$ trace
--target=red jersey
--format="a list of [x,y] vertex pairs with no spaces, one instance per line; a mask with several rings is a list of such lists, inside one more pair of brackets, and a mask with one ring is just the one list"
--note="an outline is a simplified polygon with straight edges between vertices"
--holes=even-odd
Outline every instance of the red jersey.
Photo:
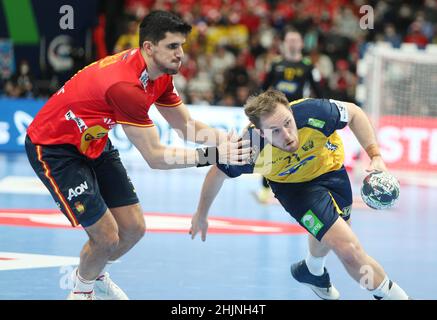
[[52,96],[38,113],[28,128],[27,133],[34,144],[48,145],[61,144],[74,144],[80,152],[90,158],[97,158],[103,150],[108,138],[108,132],[118,123],[142,127],[154,126],[148,115],[149,108],[153,104],[165,107],[174,107],[180,105],[182,102],[173,84],[172,76],[166,74],[152,81],[148,78],[147,67],[139,49],[130,49],[114,55],[106,57],[87,66],[72,77],[57,93]]

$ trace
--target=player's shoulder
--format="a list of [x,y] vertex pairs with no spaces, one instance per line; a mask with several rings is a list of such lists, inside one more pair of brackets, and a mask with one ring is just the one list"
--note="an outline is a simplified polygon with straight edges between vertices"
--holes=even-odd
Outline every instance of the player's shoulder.
[[325,127],[325,123],[331,119],[334,111],[333,106],[330,100],[326,99],[322,99],[304,98],[306,99],[301,99],[290,102],[290,108],[292,109],[296,122],[298,128],[309,127],[318,129],[322,129]]

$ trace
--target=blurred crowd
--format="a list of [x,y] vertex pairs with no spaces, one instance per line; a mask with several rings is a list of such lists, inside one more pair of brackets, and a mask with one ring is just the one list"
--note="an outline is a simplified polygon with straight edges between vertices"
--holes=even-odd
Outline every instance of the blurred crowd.
[[[92,31],[94,60],[138,45],[138,26],[143,17],[153,9],[170,10],[179,14],[194,27],[187,40],[183,65],[180,72],[175,78],[175,85],[187,104],[206,105],[242,106],[250,95],[260,90],[273,61],[281,57],[283,30],[291,25],[301,33],[304,45],[303,52],[320,72],[323,96],[354,101],[357,82],[356,69],[357,62],[363,55],[369,43],[380,41],[390,42],[394,47],[400,47],[402,43],[414,43],[421,47],[437,42],[437,0],[410,1],[392,0],[373,1],[357,0],[288,0],[284,1],[264,0],[127,0],[123,1],[101,1],[98,22]],[[26,61],[19,61],[16,73],[4,82],[3,95],[15,97],[40,96],[32,71]],[[374,15],[373,28],[366,28],[365,22],[371,27],[371,22],[362,18],[368,11],[366,5],[372,7]],[[55,78],[50,85],[53,92],[62,85]],[[83,65],[77,64],[71,74],[91,61],[83,61]]]

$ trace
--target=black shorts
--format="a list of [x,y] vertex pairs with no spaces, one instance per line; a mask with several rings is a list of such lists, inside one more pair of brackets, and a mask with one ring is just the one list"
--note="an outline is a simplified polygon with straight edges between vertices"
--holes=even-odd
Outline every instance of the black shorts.
[[319,241],[335,222],[340,215],[345,221],[350,218],[352,202],[352,193],[351,186],[347,172],[344,167],[339,170],[327,173],[311,181],[302,183],[279,183],[268,181],[276,197],[285,209],[293,218]]
[[120,159],[118,151],[114,148],[109,139],[102,154],[96,159],[90,159],[80,153],[75,146],[69,144],[55,145],[34,145],[27,135],[25,142],[25,147],[28,158],[32,167],[40,179],[48,189],[59,208],[70,221],[74,227],[80,224],[84,227],[91,226],[101,218],[108,208],[112,208],[135,204],[139,202],[133,185]]

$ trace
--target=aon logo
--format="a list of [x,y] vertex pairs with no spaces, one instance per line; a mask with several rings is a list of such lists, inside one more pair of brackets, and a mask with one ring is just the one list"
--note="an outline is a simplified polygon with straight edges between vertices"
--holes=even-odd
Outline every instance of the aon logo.
[[68,199],[70,202],[73,198],[78,196],[84,193],[86,189],[87,190],[88,190],[88,186],[86,181],[85,181],[78,186],[74,188],[70,188],[68,192]]

